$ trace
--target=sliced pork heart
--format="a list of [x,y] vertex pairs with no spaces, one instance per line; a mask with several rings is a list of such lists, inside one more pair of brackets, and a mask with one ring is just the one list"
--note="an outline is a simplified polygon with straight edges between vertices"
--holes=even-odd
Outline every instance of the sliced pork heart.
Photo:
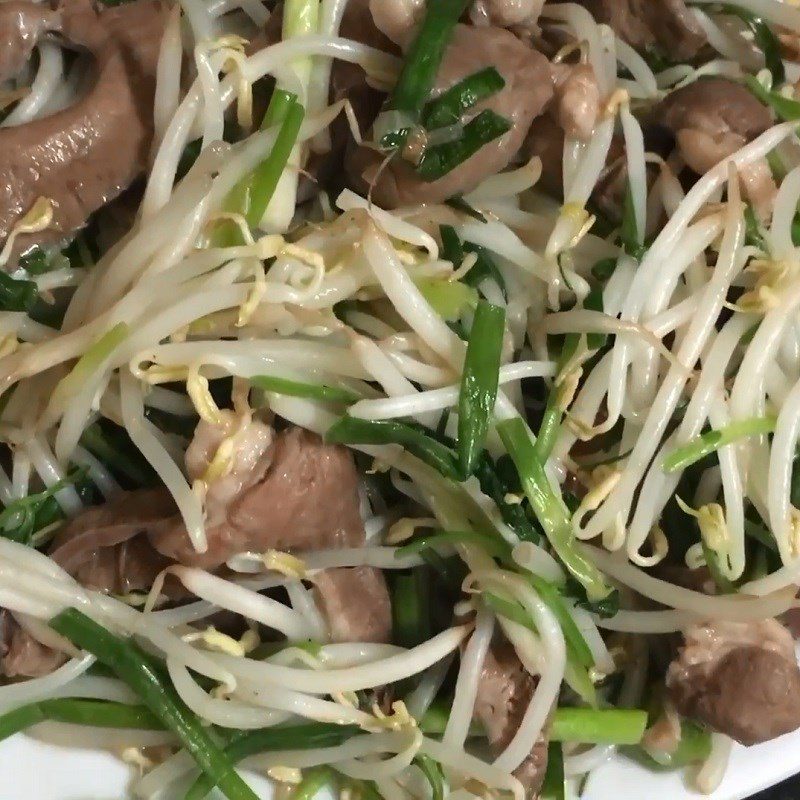
[[35,4],[31,2],[21,2],[16,0],[0,3],[0,82],[14,77],[26,64],[34,48],[40,39],[46,32],[56,30],[60,27],[60,15],[45,5]]
[[774,619],[753,622],[719,622],[696,625],[684,632],[684,645],[668,669],[666,681],[670,696],[677,710],[685,716],[697,720],[745,745],[751,745],[770,740],[800,727],[800,675],[791,634]]
[[391,640],[392,626],[391,601],[383,574],[379,569],[363,566],[354,568],[337,568],[325,570],[314,576],[315,598],[327,621],[331,640],[335,642],[364,642],[387,643]]
[[33,244],[59,241],[84,225],[90,214],[121,193],[146,167],[152,132],[152,118],[156,65],[167,11],[157,0],[138,0],[113,8],[96,9],[88,0],[65,0],[60,10],[60,32],[71,46],[88,51],[94,59],[93,78],[89,90],[76,102],[65,110],[25,124],[0,129],[0,244],[40,196],[53,201],[54,221],[45,232],[21,236],[16,245],[20,253]]
[[[512,645],[505,640],[492,645],[486,656],[479,681],[474,716],[485,728],[492,750],[497,754],[504,750],[512,740],[520,725],[536,689],[537,678],[528,673],[520,661]],[[536,799],[546,773],[548,748],[547,740],[543,734],[538,739],[529,755],[514,772],[526,790],[526,796]]]
[[166,488],[125,493],[102,505],[90,507],[74,518],[58,533],[51,546],[50,557],[84,586],[94,590],[123,595],[132,592],[149,590],[156,576],[170,562],[152,549],[144,535],[166,524],[176,513],[175,503]]

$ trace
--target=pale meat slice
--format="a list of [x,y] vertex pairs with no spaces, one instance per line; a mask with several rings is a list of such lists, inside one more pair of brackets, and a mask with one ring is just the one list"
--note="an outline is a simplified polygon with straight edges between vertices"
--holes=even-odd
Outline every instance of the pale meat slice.
[[[498,754],[506,748],[513,738],[519,727],[536,689],[538,679],[527,672],[510,643],[504,640],[492,645],[485,658],[479,682],[474,712],[474,716],[484,727],[492,750]],[[536,742],[530,754],[513,773],[525,787],[527,797],[536,798],[546,773],[548,748],[547,739],[543,734]]]
[[336,568],[324,570],[313,577],[315,600],[327,620],[331,642],[364,642],[387,643],[391,640],[392,626],[391,601],[383,574],[379,569],[363,566],[352,568]]
[[[742,85],[726,78],[710,77],[700,79],[669,94],[654,111],[654,119],[669,130],[675,137],[680,155],[689,168],[699,175],[709,171],[769,128],[772,123],[769,111]],[[739,170],[745,193],[760,213],[766,214],[777,191],[770,169],[765,159],[761,159]]]
[[299,551],[356,546],[364,540],[364,527],[359,511],[358,478],[352,454],[344,447],[325,444],[318,436],[300,428],[292,428],[275,435],[269,467],[258,481],[245,487],[223,508],[215,508],[216,522],[207,528],[208,549],[202,554],[194,549],[181,521],[149,534],[153,546],[166,557],[181,564],[211,569],[219,567],[235,554],[247,551],[264,552],[271,549]]
[[745,745],[751,745],[770,740],[800,727],[800,675],[791,634],[773,618],[754,622],[716,622],[695,625],[684,632],[684,643],[668,670],[666,679],[669,695],[676,708],[682,715],[697,720]]
[[4,609],[0,611],[0,674],[8,678],[35,678],[47,675],[62,665],[67,660],[65,655],[42,644],[21,628],[8,611]]
[[[212,526],[225,519],[228,508],[235,499],[263,479],[272,460],[273,429],[268,425],[256,419],[244,419],[230,411],[224,410],[219,425],[202,420],[198,423],[192,440],[185,454],[186,470],[190,479],[205,481],[207,473],[211,472],[204,498],[204,505],[207,525]],[[221,474],[214,474],[216,463]]]
[[544,0],[476,0],[470,11],[470,18],[476,26],[483,26],[487,25],[512,28],[521,32],[534,28],[544,5]]

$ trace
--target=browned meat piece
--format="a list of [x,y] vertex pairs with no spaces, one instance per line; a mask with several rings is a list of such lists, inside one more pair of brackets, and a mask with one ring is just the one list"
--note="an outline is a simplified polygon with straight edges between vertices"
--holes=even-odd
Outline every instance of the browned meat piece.
[[33,49],[44,33],[58,28],[60,20],[58,13],[43,5],[15,0],[0,3],[0,82],[14,77],[23,67],[31,55]]
[[579,4],[587,8],[598,22],[607,23],[618,36],[632,46],[640,50],[655,47],[665,54],[678,60],[693,59],[706,42],[705,33],[683,0],[578,0]]
[[354,568],[340,568],[324,570],[314,577],[316,601],[325,616],[332,642],[364,642],[387,643],[391,640],[392,626],[391,604],[387,586],[381,570],[363,566]]
[[504,89],[476,106],[474,113],[489,108],[510,121],[513,125],[509,132],[487,145],[461,165],[440,179],[429,183],[423,182],[408,163],[397,157],[380,172],[383,157],[374,151],[363,148],[354,151],[347,166],[355,187],[364,194],[372,189],[372,196],[379,204],[389,207],[411,204],[440,202],[456,194],[472,190],[485,178],[504,169],[518,152],[532,122],[543,110],[552,97],[554,90],[550,66],[546,58],[506,30],[499,28],[476,28],[458,24],[444,58],[437,79],[436,91],[443,92],[465,77],[485,67],[495,66],[507,82]]
[[773,619],[754,622],[720,622],[697,625],[684,632],[684,645],[668,669],[666,681],[670,696],[677,710],[684,716],[698,720],[746,745],[751,745],[770,740],[800,727],[800,669],[797,664],[792,637],[786,629]]
[[156,65],[166,12],[158,0],[136,0],[118,7],[95,10],[88,0],[66,0],[62,8],[61,33],[70,44],[88,50],[94,57],[95,80],[84,96],[68,109],[24,125],[0,130],[0,240],[4,240],[15,224],[41,195],[55,201],[55,214],[52,229],[17,243],[20,252],[34,242],[57,241],[82,226],[91,214],[127,187],[145,168],[152,134],[152,110]]
[[726,78],[711,77],[700,79],[669,94],[654,111],[654,119],[667,128],[675,135],[685,162],[698,174],[703,174],[722,160],[765,131],[772,124],[769,111],[742,85]]
[[126,493],[102,505],[89,508],[73,519],[60,531],[53,543],[50,554],[53,560],[89,589],[122,595],[131,592],[149,590],[157,574],[170,563],[152,548],[148,540],[141,535],[165,525],[165,521],[174,517],[176,509],[170,494],[164,488]]
[[[504,750],[514,737],[536,688],[537,679],[525,670],[511,644],[504,641],[493,645],[487,654],[479,682],[474,714],[475,718],[480,721],[485,729],[492,749],[497,752]],[[541,735],[527,759],[513,772],[525,787],[527,796],[535,798],[543,782],[547,766],[547,739]]]
[[346,448],[324,444],[319,437],[300,428],[292,428],[275,436],[271,462],[262,477],[231,498],[225,507],[214,510],[217,519],[224,512],[224,519],[207,527],[208,549],[204,554],[195,551],[181,522],[148,533],[154,547],[166,557],[185,565],[214,569],[233,555],[244,551],[303,550],[355,546],[363,541],[364,529],[359,510],[357,474],[352,456]]
[[[665,127],[674,135],[682,159],[693,172],[702,175],[769,128],[772,123],[769,111],[743,85],[724,78],[712,77],[698,80],[669,94],[654,111],[654,120]],[[752,200],[757,210],[765,209],[777,191],[766,161],[761,160],[740,171],[745,194]]]
[[0,673],[8,678],[32,678],[44,676],[58,668],[67,660],[64,654],[43,645],[20,627],[7,611],[2,610],[3,638],[3,651],[0,655],[3,659],[0,663]]

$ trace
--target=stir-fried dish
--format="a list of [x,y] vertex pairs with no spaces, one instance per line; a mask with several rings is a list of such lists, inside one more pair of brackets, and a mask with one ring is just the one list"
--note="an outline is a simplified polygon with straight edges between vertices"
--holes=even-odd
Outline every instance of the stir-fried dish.
[[800,8],[789,0],[282,0],[43,0],[2,0],[0,18],[0,735],[79,732],[138,767],[131,795],[140,798],[257,798],[244,776],[268,775],[286,797],[309,800],[321,789],[364,800],[581,797],[595,769],[612,758],[634,759],[652,770],[682,770],[690,787],[711,793],[739,751],[800,728],[800,671],[795,657],[800,555]]

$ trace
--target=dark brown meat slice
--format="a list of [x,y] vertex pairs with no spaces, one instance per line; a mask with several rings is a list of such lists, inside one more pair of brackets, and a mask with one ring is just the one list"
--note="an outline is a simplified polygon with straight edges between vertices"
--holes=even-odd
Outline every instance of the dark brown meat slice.
[[38,41],[47,31],[56,30],[59,26],[60,15],[43,4],[37,4],[15,0],[0,3],[0,81],[4,81],[13,77],[24,67]]
[[362,566],[353,568],[339,568],[324,570],[314,577],[314,590],[315,598],[327,621],[331,638],[335,642],[364,642],[387,643],[391,640],[392,626],[391,603],[386,583],[381,570],[370,567]]
[[383,157],[374,151],[360,147],[351,154],[347,168],[355,188],[363,193],[371,191],[376,202],[390,209],[401,205],[440,202],[458,193],[471,191],[485,178],[503,170],[518,152],[532,122],[543,110],[553,96],[554,86],[549,62],[544,56],[503,28],[476,28],[458,24],[444,58],[437,78],[436,91],[443,92],[465,77],[487,66],[495,66],[507,82],[504,89],[476,106],[474,113],[489,108],[510,121],[512,126],[508,133],[487,145],[461,165],[440,179],[429,183],[423,182],[409,164],[397,157],[381,172]]
[[[474,714],[475,718],[481,722],[486,732],[493,751],[500,752],[506,748],[516,733],[536,689],[537,679],[525,670],[511,644],[504,640],[492,645],[486,656],[479,682]],[[546,773],[548,748],[546,737],[540,736],[530,754],[514,773],[524,786],[528,797],[537,797]]]
[[54,226],[44,233],[27,236],[17,244],[19,253],[35,242],[57,241],[82,226],[91,214],[127,187],[145,169],[152,133],[152,109],[157,59],[167,11],[158,0],[141,0],[98,11],[86,0],[66,0],[62,8],[61,33],[70,44],[90,51],[94,58],[94,82],[85,95],[69,108],[45,118],[0,130],[0,241],[4,240],[15,224],[40,196],[50,198],[55,204]]
[[164,488],[126,493],[102,505],[89,508],[69,522],[59,533],[53,543],[50,554],[51,558],[87,588],[119,595],[149,590],[157,574],[169,564],[168,560],[155,551],[143,535],[164,526],[177,512],[170,494]]
[[699,721],[745,745],[751,745],[770,740],[800,727],[800,669],[797,664],[792,637],[775,619],[755,622],[719,622],[693,626],[684,633],[684,644],[668,670],[666,680],[669,694],[676,708],[682,715]]
[[181,521],[148,534],[153,546],[166,557],[185,565],[215,569],[233,555],[244,551],[289,550],[297,551],[356,546],[364,540],[364,530],[359,508],[357,471],[351,453],[344,447],[325,444],[319,437],[300,428],[291,428],[275,436],[271,462],[262,478],[233,497],[227,506],[223,520],[207,529],[208,549],[205,553],[195,552]]
[[607,23],[619,37],[635,48],[642,50],[654,47],[664,54],[676,60],[686,60],[694,58],[706,42],[705,33],[683,0],[578,0],[579,4],[587,8],[598,22]]

